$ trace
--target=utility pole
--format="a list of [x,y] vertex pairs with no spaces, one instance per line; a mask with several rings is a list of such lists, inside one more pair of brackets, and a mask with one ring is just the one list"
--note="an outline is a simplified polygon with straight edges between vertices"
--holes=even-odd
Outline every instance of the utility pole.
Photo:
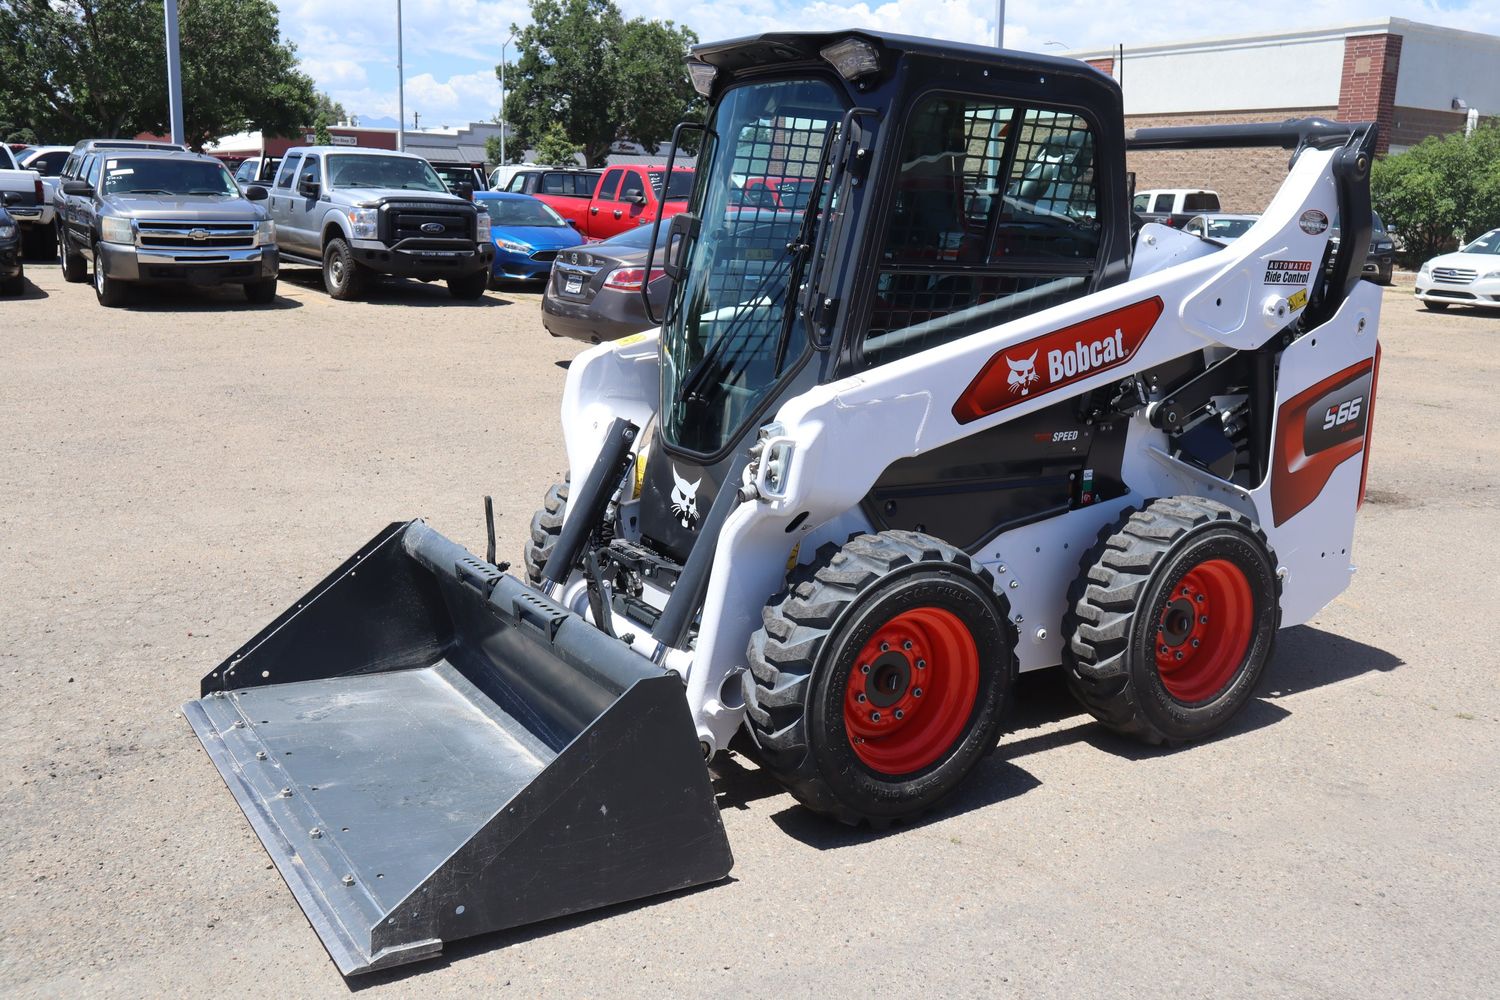
[[172,142],[185,143],[185,133],[182,94],[177,0],[164,0],[170,123]]
[[502,57],[500,65],[500,153],[501,165],[506,164],[506,139],[505,96],[505,79],[506,53],[508,46],[515,38],[515,33],[513,32],[502,45]]
[[396,0],[397,54],[398,92],[398,126],[396,140],[396,147],[398,151],[404,151],[404,131],[405,127],[404,108],[404,75],[403,56],[401,0]]
[[997,11],[995,44],[997,48],[1004,48],[1005,0],[997,0]]

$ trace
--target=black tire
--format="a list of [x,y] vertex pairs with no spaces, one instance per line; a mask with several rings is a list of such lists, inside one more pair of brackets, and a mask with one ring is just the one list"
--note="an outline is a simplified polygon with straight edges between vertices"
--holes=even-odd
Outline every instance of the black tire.
[[490,285],[490,272],[486,270],[481,270],[459,278],[452,278],[447,280],[448,289],[452,297],[463,300],[475,300],[481,298]]
[[1156,500],[1101,533],[1101,540],[1083,561],[1083,571],[1071,590],[1063,622],[1064,666],[1071,692],[1095,718],[1114,731],[1149,744],[1198,740],[1225,726],[1251,699],[1271,654],[1280,619],[1280,587],[1275,558],[1263,533],[1246,517],[1215,501],[1186,496]]
[[[843,546],[825,545],[811,564],[795,569],[787,587],[763,610],[763,626],[751,636],[748,653],[751,670],[743,678],[749,728],[762,764],[811,810],[849,824],[867,822],[877,827],[922,814],[954,789],[998,742],[1002,717],[1016,669],[1016,636],[1005,597],[994,592],[992,576],[962,551],[927,535],[902,530],[855,536]],[[945,624],[933,629],[908,627],[912,621]],[[946,647],[957,655],[944,655],[943,635],[956,641]],[[914,737],[922,750],[911,750]]]
[[23,250],[26,257],[35,260],[48,262],[57,259],[56,230],[51,226],[31,226],[23,233]]
[[103,265],[103,256],[97,244],[94,251],[93,274],[93,283],[99,305],[109,308],[119,307],[125,304],[128,293],[128,287],[125,283],[108,276]]
[[1383,286],[1388,286],[1392,284],[1393,280],[1393,266],[1387,266],[1379,272],[1377,283]]
[[261,305],[267,305],[275,302],[278,286],[278,279],[274,278],[257,282],[247,283],[243,286],[245,296],[250,303]]
[[0,295],[9,296],[19,296],[25,292],[26,284],[23,271],[0,282]]
[[325,289],[332,298],[345,301],[361,299],[365,293],[368,283],[366,269],[354,260],[354,256],[347,242],[339,236],[328,241],[324,249],[323,274]]
[[540,585],[547,560],[561,532],[569,491],[569,481],[550,486],[545,496],[543,508],[534,513],[531,523],[531,537],[524,547],[523,558],[528,580],[535,586]]
[[1427,300],[1423,300],[1422,304],[1425,309],[1429,311],[1439,312],[1444,311],[1449,308],[1450,303]]
[[60,236],[60,248],[62,268],[62,273],[65,281],[71,283],[83,283],[88,281],[90,276],[88,262],[82,255],[72,250],[65,236]]

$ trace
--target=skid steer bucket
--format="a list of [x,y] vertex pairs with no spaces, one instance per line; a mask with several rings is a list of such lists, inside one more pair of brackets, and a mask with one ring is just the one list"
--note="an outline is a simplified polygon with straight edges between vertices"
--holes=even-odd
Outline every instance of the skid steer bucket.
[[680,678],[416,521],[392,525],[202,681],[202,698],[184,705],[185,714],[341,972],[350,975],[433,956],[448,941],[721,879],[733,864]]

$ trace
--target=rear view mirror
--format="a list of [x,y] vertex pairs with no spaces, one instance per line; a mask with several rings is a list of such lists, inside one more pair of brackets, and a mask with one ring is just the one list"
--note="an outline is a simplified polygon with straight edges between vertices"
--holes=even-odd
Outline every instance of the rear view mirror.
[[264,201],[268,196],[268,192],[265,187],[258,185],[251,185],[244,191],[244,195],[247,200],[254,201]]
[[640,192],[636,192],[627,199],[633,204],[639,206],[643,206],[647,204],[647,200],[644,194]]
[[298,188],[300,194],[308,198],[314,198],[318,197],[320,188],[316,174],[311,171],[302,175]]
[[73,179],[64,182],[62,186],[64,194],[74,196],[89,196],[93,194],[93,188],[87,181],[83,180]]
[[575,219],[567,219],[566,221],[568,225],[574,228],[578,228],[579,222]]
[[5,192],[0,195],[0,205],[7,206],[21,203],[21,194],[18,192]]

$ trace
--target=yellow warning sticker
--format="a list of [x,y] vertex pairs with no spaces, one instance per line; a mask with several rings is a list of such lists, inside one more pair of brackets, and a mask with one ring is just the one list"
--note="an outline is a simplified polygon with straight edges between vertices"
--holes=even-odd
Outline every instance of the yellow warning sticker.
[[1288,298],[1288,303],[1290,311],[1294,312],[1301,309],[1306,305],[1308,298],[1307,289],[1300,289]]
[[620,338],[614,342],[616,348],[629,346],[643,341],[649,338],[646,333],[637,333]]

